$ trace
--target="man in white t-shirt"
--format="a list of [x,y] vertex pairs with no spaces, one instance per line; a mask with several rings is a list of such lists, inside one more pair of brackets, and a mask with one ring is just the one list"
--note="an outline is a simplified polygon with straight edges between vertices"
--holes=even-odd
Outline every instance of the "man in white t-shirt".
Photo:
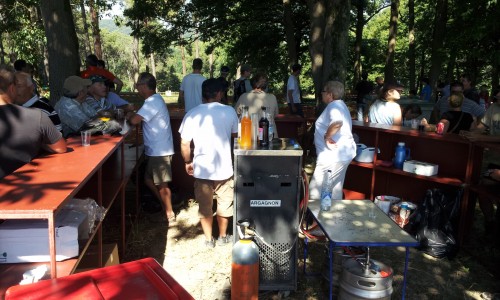
[[295,114],[304,117],[301,104],[301,93],[299,81],[299,77],[302,67],[298,64],[294,64],[292,67],[292,72],[288,80],[287,85],[287,101],[291,114]]
[[179,104],[184,104],[185,110],[186,113],[198,105],[202,104],[202,93],[201,88],[202,84],[206,79],[201,73],[203,63],[200,58],[194,59],[192,64],[193,72],[189,74],[184,77],[181,83],[178,100]]
[[144,103],[137,113],[131,112],[127,114],[127,119],[132,125],[136,125],[142,122],[143,133],[145,152],[147,159],[147,166],[144,180],[146,185],[151,189],[154,194],[161,202],[170,226],[175,220],[175,215],[172,208],[171,199],[171,193],[168,184],[172,179],[171,160],[174,153],[173,141],[169,113],[163,98],[156,91],[156,79],[152,74],[145,72],[140,74],[137,82],[135,86],[140,96],[145,99]]
[[[214,192],[217,197],[217,210],[216,215],[219,231],[218,245],[225,245],[231,243],[231,238],[227,233],[229,219],[233,213],[233,168],[231,156],[231,143],[238,131],[238,118],[234,109],[229,106],[220,103],[223,93],[223,86],[218,79],[211,78],[202,83],[203,103],[189,111],[184,117],[179,130],[181,137],[181,153],[185,163],[186,172],[190,175],[195,177],[194,189],[195,197],[199,205],[200,222],[206,239],[205,246],[211,248],[215,247],[215,242],[212,236],[213,212],[212,208]],[[192,156],[191,145],[192,140],[194,144],[194,152]]]

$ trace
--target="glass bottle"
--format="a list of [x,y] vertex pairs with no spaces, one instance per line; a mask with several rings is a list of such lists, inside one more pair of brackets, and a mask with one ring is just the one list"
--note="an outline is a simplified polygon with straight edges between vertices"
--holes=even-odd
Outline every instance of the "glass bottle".
[[244,106],[241,121],[241,135],[240,146],[243,148],[250,148],[252,144],[251,140],[252,136],[252,132],[251,131],[252,127],[252,123],[249,116],[248,111],[248,106]]
[[262,116],[259,122],[259,145],[262,147],[267,147],[269,144],[269,121],[266,116],[266,107],[261,107],[262,111]]

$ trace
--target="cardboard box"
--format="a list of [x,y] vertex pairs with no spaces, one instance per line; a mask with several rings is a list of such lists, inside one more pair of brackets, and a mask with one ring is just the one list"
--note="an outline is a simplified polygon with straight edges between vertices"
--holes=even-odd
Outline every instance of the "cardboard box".
[[[47,220],[20,219],[21,220],[7,220],[0,224],[0,263],[50,262],[48,222]],[[79,232],[88,237],[88,229],[87,214],[73,210],[62,210],[56,217],[55,224],[56,260],[60,261],[78,256],[79,252],[79,244],[78,242]]]
[[[77,273],[95,269],[98,268],[98,245],[91,245],[85,253],[77,268],[75,273]],[[102,252],[103,267],[113,266],[120,264],[119,258],[118,247],[116,243],[110,244],[103,244],[102,247],[103,254]]]
[[414,160],[408,160],[410,161],[405,161],[403,167],[403,171],[404,171],[424,176],[432,176],[437,174],[438,172],[438,165],[433,164]]

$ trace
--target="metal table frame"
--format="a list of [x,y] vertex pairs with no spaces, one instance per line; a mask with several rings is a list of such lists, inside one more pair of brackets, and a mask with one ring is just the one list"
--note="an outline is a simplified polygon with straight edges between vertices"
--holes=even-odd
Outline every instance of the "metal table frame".
[[[402,299],[405,299],[406,283],[406,279],[409,257],[409,247],[414,247],[420,245],[416,240],[402,229],[370,200],[333,200],[331,211],[320,211],[320,200],[310,200],[308,204],[308,209],[311,213],[328,240],[329,272],[329,299],[332,299],[333,267],[333,250],[335,246],[357,246],[380,247],[395,247],[402,246],[406,248],[404,272],[403,277]],[[306,263],[308,242],[307,237],[304,242],[304,274],[306,271]],[[375,215],[371,218],[369,214]]]

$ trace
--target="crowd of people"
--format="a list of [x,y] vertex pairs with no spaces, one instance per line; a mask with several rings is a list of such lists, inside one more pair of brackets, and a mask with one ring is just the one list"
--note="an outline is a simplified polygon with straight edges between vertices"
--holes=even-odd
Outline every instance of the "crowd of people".
[[[138,110],[118,95],[123,85],[122,81],[105,68],[105,64],[94,55],[86,57],[86,68],[79,76],[73,75],[65,79],[61,98],[53,108],[47,100],[39,96],[28,64],[21,62],[15,64],[19,71],[3,65],[0,69],[0,119],[7,125],[0,127],[0,149],[0,179],[37,156],[41,149],[51,153],[62,153],[66,151],[65,138],[83,131],[89,122],[110,115],[118,108],[123,110],[128,123],[142,126],[147,165],[143,180],[162,204],[165,219],[172,225],[177,219],[172,207],[172,193],[169,186],[173,176],[171,164],[174,150],[169,111],[162,97],[157,92],[156,78],[148,72],[140,73],[134,88],[145,101]],[[193,60],[191,73],[184,77],[180,86],[179,103],[185,108],[185,115],[179,130],[181,155],[185,163],[185,172],[195,178],[194,193],[199,205],[199,216],[207,247],[212,248],[217,244],[224,245],[231,241],[227,232],[228,222],[233,210],[233,167],[231,155],[231,144],[238,131],[238,116],[246,106],[250,114],[259,114],[265,106],[275,137],[279,137],[274,117],[280,112],[277,99],[268,89],[267,75],[259,72],[252,76],[252,67],[246,63],[240,67],[241,76],[233,84],[234,98],[231,107],[228,95],[230,84],[227,78],[230,69],[224,65],[220,70],[220,77],[207,79],[202,75],[203,61],[197,58]],[[422,118],[422,111],[418,104],[411,104],[401,109],[399,102],[404,87],[396,81],[385,81],[378,76],[374,85],[367,80],[367,73],[362,73],[362,79],[356,87],[358,118],[368,122],[407,127],[416,119],[429,130],[434,130],[433,123],[444,123],[444,132],[458,133],[462,130],[485,132],[500,137],[500,91],[495,89],[491,97],[474,89],[469,76],[463,75],[460,81],[441,87],[443,95],[435,104],[430,122]],[[315,122],[314,141],[318,160],[310,184],[310,196],[319,198],[325,174],[333,177],[332,199],[342,199],[342,189],[347,168],[356,154],[356,146],[353,135],[351,114],[344,100],[345,88],[341,82],[329,81],[324,85],[321,95],[325,108]],[[303,117],[300,82],[301,65],[293,64],[287,83],[285,97],[290,113]],[[217,203],[216,216],[220,235],[215,240],[212,234],[213,213],[212,209],[215,194]],[[432,93],[427,79],[423,79],[423,87],[419,100],[430,101]],[[492,207],[483,199],[481,203],[489,218]],[[498,181],[498,169],[491,169],[491,178]],[[486,98],[486,104],[482,105],[480,99]]]

